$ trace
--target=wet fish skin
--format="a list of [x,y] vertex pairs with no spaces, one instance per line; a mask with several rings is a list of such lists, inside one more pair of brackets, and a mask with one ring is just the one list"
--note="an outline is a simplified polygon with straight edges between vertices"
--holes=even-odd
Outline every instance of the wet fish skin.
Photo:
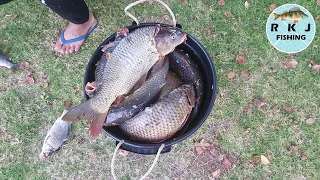
[[160,98],[163,97],[175,89],[181,86],[183,83],[179,77],[174,73],[170,70],[169,70],[166,77],[165,84],[161,92],[160,97]]
[[63,112],[60,117],[56,120],[48,132],[44,140],[41,153],[39,154],[39,158],[42,160],[46,159],[49,156],[60,148],[67,139],[71,131],[71,123],[66,121],[62,120],[62,118],[68,111],[70,105],[69,102],[66,102],[65,108]]
[[20,68],[20,65],[19,64],[15,64],[13,63],[7,58],[0,53],[0,67],[5,67],[12,70],[16,70]]
[[137,114],[144,109],[144,108],[157,100],[161,92],[161,90],[165,83],[166,76],[168,72],[169,66],[169,62],[170,61],[166,60],[161,68],[158,72],[152,72],[149,78],[143,85],[132,94],[126,97],[124,101],[115,107],[111,107],[106,120],[106,126],[114,125],[118,125],[131,118]]
[[166,56],[169,58],[170,65],[170,69],[171,69],[180,77],[183,82],[183,83],[192,84],[194,85],[196,100],[195,98],[196,104],[194,109],[194,113],[191,116],[198,111],[199,105],[200,100],[203,98],[203,81],[197,66],[190,58],[187,54],[180,50],[175,49],[177,50],[175,50]]
[[180,130],[186,122],[191,111],[194,105],[192,102],[194,102],[194,90],[192,85],[187,85],[185,84],[174,90],[161,99],[151,107],[148,107],[143,111],[131,119],[126,121],[118,126],[125,134],[134,139],[143,142],[152,143],[156,143],[164,141],[173,136],[176,132]]
[[184,42],[188,36],[183,32],[180,29],[171,27],[167,28],[163,28],[157,25],[158,26],[150,26],[139,28],[132,32],[124,39],[117,46],[114,50],[109,61],[104,69],[101,86],[92,98],[79,105],[72,108],[65,114],[63,118],[64,120],[73,122],[81,120],[87,120],[91,124],[89,128],[91,139],[96,139],[101,130],[107,116],[110,107],[116,98],[129,92],[129,91],[139,79],[141,77],[148,72],[153,65],[162,57],[173,51],[175,47]]

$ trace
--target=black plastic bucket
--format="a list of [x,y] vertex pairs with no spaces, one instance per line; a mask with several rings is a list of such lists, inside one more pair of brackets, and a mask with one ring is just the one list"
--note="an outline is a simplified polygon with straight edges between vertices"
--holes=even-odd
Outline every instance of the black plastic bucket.
[[[171,146],[178,143],[187,138],[195,132],[204,122],[207,118],[211,111],[213,107],[216,96],[216,92],[217,82],[215,69],[211,57],[205,49],[195,38],[188,34],[186,42],[176,47],[183,50],[188,53],[191,59],[195,61],[201,73],[204,85],[203,90],[203,98],[200,104],[199,109],[193,119],[189,118],[187,122],[184,127],[171,138],[161,143],[150,144],[135,141],[123,134],[117,126],[113,127],[103,127],[103,131],[119,143],[119,141],[124,140],[124,142],[120,148],[131,152],[142,154],[156,154],[160,146],[164,143],[165,147],[161,153],[171,152]],[[90,60],[87,66],[84,79],[84,87],[86,86],[87,82],[91,82],[95,80],[94,73],[95,69],[95,65],[100,59],[103,53],[101,50],[104,45],[114,40],[116,34],[113,34],[104,41],[96,50]],[[144,24],[128,26],[130,32],[138,28],[148,26],[154,26],[158,23],[142,23]],[[84,99],[88,100],[89,98],[84,91]],[[171,26],[166,24],[161,24],[161,26]],[[177,25],[177,27],[181,28],[181,25]]]

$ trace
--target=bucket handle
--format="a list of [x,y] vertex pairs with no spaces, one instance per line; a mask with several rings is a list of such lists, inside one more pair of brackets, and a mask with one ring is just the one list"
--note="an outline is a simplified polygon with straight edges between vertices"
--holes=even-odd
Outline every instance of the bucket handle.
[[141,25],[140,24],[136,17],[135,17],[130,13],[128,12],[128,8],[129,9],[134,6],[141,3],[146,2],[153,2],[151,1],[157,2],[163,5],[169,12],[172,18],[173,26],[174,27],[176,27],[176,20],[174,15],[170,8],[169,8],[167,4],[166,4],[160,0],[139,0],[137,1],[132,3],[127,6],[124,11],[125,11],[125,13],[135,21],[137,25]]
[[[150,174],[152,170],[155,166],[159,158],[161,152],[165,146],[165,144],[162,144],[159,148],[156,156],[151,166],[148,170],[139,180],[143,180],[144,179]],[[115,175],[114,168],[114,164],[116,157],[118,151],[120,147],[124,142],[124,140],[121,140],[117,145],[114,152],[111,163],[111,172],[114,179],[117,180],[116,176]]]

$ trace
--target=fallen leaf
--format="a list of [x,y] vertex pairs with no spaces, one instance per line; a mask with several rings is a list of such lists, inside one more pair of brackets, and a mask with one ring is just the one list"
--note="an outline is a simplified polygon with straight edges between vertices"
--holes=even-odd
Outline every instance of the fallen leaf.
[[320,14],[319,16],[316,16],[315,19],[317,22],[320,18]]
[[211,28],[207,28],[207,34],[210,35],[212,34],[212,29]]
[[236,58],[237,62],[240,62],[238,63],[243,64],[245,62],[245,58],[242,56],[237,56]]
[[232,163],[226,158],[224,158],[224,161],[223,159],[222,163],[227,169],[231,169],[232,167]]
[[254,167],[256,165],[252,162],[251,161],[248,165],[248,169],[249,167],[250,169]]
[[211,146],[210,144],[203,139],[199,142],[196,142],[195,146],[195,150],[197,155],[201,154]]
[[249,164],[248,163],[248,168],[253,168],[255,166],[260,164],[261,162],[261,158],[262,157],[258,156],[255,155],[251,160]]
[[221,170],[219,169],[215,170],[211,175],[215,178],[218,178],[221,174]]
[[312,67],[312,71],[318,72],[319,70],[320,72],[320,65],[313,65]]
[[270,164],[270,162],[265,156],[261,155],[261,163],[262,165],[266,165]]
[[34,84],[35,82],[34,78],[32,77],[27,76],[25,82],[30,85]]
[[248,77],[249,74],[249,70],[246,70],[242,71],[241,75],[243,76],[241,77]]
[[129,153],[128,151],[120,149],[119,151],[119,155],[126,157]]
[[236,31],[236,29],[233,25],[232,27],[232,30],[235,31]]
[[29,62],[25,61],[22,61],[20,64],[20,69],[24,69],[29,68],[30,64],[29,66]]
[[308,158],[308,156],[304,155],[302,155],[301,159],[302,161],[306,161]]
[[306,124],[311,125],[315,123],[315,120],[311,118],[310,118],[306,120]]
[[223,0],[219,0],[218,3],[220,6],[224,6],[225,5],[225,1]]
[[284,106],[284,110],[290,113],[294,112],[293,111],[293,108],[288,106]]
[[26,77],[32,77],[32,73],[33,72],[29,71],[26,73]]
[[198,11],[201,12],[199,13],[203,15],[204,13],[204,11],[203,10]]
[[45,88],[49,87],[49,83],[47,82],[45,82],[41,85]]
[[170,17],[168,15],[164,15],[163,18],[163,20],[168,21],[170,20]]
[[244,8],[249,8],[250,6],[250,5],[246,0],[244,6],[246,7]]
[[256,107],[260,107],[264,105],[265,105],[265,103],[269,100],[265,98],[257,98],[252,100],[253,105],[258,106]]
[[295,60],[293,60],[289,62],[284,65],[285,68],[293,69],[296,68],[297,64],[298,66],[298,62]]
[[187,0],[182,0],[181,4],[185,5],[186,4],[188,3]]
[[260,28],[256,26],[253,27],[254,30],[258,30]]
[[318,6],[320,6],[320,0],[318,0],[317,3]]
[[273,118],[274,117],[273,113],[270,113],[266,116],[269,118]]
[[233,79],[236,75],[237,74],[233,72],[229,72],[227,75],[227,76],[229,79]]
[[273,125],[274,129],[279,130],[280,130],[280,129],[279,125],[274,125],[274,127]]
[[230,12],[226,12],[225,11],[224,16],[228,17],[232,17],[232,13]]
[[312,47],[316,48],[320,47],[316,44]]
[[269,10],[272,12],[278,7],[274,4],[272,4],[269,6]]
[[288,149],[292,152],[297,152],[299,150],[298,146],[292,146]]
[[40,99],[44,99],[44,96],[41,94],[39,95]]

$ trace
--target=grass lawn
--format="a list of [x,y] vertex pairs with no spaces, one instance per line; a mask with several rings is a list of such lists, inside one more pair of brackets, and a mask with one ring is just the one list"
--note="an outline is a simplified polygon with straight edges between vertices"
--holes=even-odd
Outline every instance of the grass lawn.
[[[224,179],[319,179],[320,175],[320,76],[319,72],[313,72],[309,66],[311,60],[320,65],[320,42],[320,35],[318,30],[312,44],[305,50],[295,55],[284,54],[273,48],[266,37],[265,26],[269,13],[269,6],[274,3],[278,6],[291,2],[286,0],[270,1],[249,0],[250,8],[244,8],[244,1],[226,0],[225,6],[219,6],[216,0],[188,1],[188,4],[181,4],[181,0],[171,1],[166,0],[185,31],[194,36],[207,48],[215,64],[218,78],[218,94],[213,111],[203,126],[191,137],[175,146],[172,152],[161,155],[158,163],[147,179],[212,179],[216,177]],[[102,132],[95,142],[89,139],[87,122],[83,121],[72,125],[73,136],[61,150],[45,161],[39,161],[38,157],[46,132],[63,110],[65,100],[70,98],[75,105],[82,101],[82,86],[84,72],[88,61],[95,50],[102,41],[120,27],[131,24],[132,20],[124,14],[123,10],[132,0],[87,0],[88,5],[99,21],[99,26],[76,55],[58,56],[51,52],[51,42],[55,41],[59,30],[67,24],[37,0],[24,1],[16,0],[0,7],[0,48],[17,63],[23,60],[29,61],[36,84],[30,85],[24,83],[26,70],[19,71],[14,74],[6,70],[0,69],[0,179],[111,179],[110,164],[115,145],[114,141]],[[141,176],[151,164],[154,156],[144,156],[130,153],[126,156],[118,156],[115,170],[118,177],[122,179],[135,179]],[[147,3],[131,10],[140,19],[146,19],[159,22],[167,12],[159,4],[151,5]],[[207,153],[195,153],[195,147],[202,138],[208,141],[215,141],[218,155],[214,157]],[[294,2],[305,7],[315,16],[320,16],[320,8],[315,0]],[[270,165],[266,166],[250,163],[255,155],[263,155],[270,160]],[[284,63],[295,60],[299,63],[295,69],[286,69]],[[235,60],[238,55],[245,56],[245,64],[240,64]],[[242,70],[249,70],[249,77],[241,77]],[[305,122],[311,117],[316,122],[310,126]],[[230,79],[226,76],[230,72],[236,73],[236,77]],[[220,160],[232,155],[234,161],[228,160]],[[226,17],[224,12],[231,12],[231,17]],[[320,21],[316,19],[316,25],[320,26]],[[219,155],[222,159],[215,158]]]

